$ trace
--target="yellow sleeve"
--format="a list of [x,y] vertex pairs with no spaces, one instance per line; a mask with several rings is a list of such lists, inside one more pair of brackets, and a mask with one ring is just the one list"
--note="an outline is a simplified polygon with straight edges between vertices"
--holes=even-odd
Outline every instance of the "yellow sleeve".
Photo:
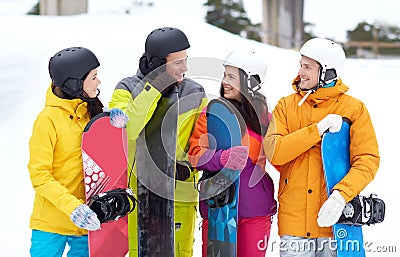
[[109,108],[118,108],[124,111],[128,117],[128,121],[127,126],[128,136],[129,140],[136,140],[138,136],[152,116],[157,106],[157,101],[161,98],[161,94],[158,90],[151,86],[150,82],[146,82],[144,89],[135,97],[133,98],[131,93],[127,90],[123,89],[115,89],[113,93],[112,98],[109,104]]

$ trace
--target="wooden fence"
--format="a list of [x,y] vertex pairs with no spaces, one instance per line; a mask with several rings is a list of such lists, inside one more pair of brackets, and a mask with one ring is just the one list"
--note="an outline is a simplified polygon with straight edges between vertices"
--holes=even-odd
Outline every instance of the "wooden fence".
[[356,54],[357,52],[357,57],[362,58],[361,53],[362,53],[361,49],[365,48],[369,48],[372,49],[373,54],[374,58],[378,58],[379,52],[379,48],[398,48],[399,50],[398,54],[400,55],[400,42],[389,42],[369,41],[348,41],[350,42],[343,43],[343,47],[356,47],[357,49]]

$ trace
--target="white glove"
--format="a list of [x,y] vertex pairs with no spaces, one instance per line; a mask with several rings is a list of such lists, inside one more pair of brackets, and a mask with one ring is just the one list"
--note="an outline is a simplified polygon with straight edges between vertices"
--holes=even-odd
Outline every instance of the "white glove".
[[321,227],[329,227],[335,224],[339,219],[341,215],[346,204],[346,202],[344,198],[340,193],[338,190],[334,190],[332,193],[322,206],[318,214],[317,222],[320,228]]
[[317,123],[317,125],[318,131],[321,137],[323,133],[328,130],[333,133],[335,132],[339,132],[341,128],[342,124],[342,118],[340,115],[334,114],[328,114],[328,115],[324,117],[321,121]]
[[81,204],[76,208],[74,210],[71,214],[70,217],[71,220],[77,227],[93,231],[99,229],[100,227],[100,222],[95,212],[91,210],[89,206],[85,204]]

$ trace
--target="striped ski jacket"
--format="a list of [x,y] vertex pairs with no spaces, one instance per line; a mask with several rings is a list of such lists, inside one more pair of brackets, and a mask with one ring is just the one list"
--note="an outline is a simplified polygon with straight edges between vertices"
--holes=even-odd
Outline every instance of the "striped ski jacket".
[[[144,76],[139,69],[135,76],[125,78],[118,83],[109,104],[109,108],[118,108],[125,111],[129,119],[127,126],[128,140],[128,148],[130,163],[133,163],[136,146],[136,140],[152,116],[157,106],[157,102],[161,97],[161,93],[148,82],[144,85],[141,82]],[[179,85],[179,109],[176,160],[180,162],[188,161],[187,152],[189,148],[189,139],[199,115],[201,111],[207,103],[207,99],[203,87],[196,82],[186,77]],[[197,199],[198,193],[195,184],[198,172],[194,169],[189,178],[185,181],[176,181],[175,196],[175,205],[197,205]],[[131,185],[135,190],[136,186],[135,181],[131,181]],[[133,173],[135,175],[135,166]]]

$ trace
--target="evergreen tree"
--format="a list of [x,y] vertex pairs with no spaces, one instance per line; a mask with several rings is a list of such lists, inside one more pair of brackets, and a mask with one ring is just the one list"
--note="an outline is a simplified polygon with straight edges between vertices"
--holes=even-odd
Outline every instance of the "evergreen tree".
[[304,42],[308,41],[308,40],[313,38],[317,36],[315,34],[313,30],[313,29],[315,25],[314,23],[306,22],[304,22],[303,30],[304,32],[303,40]]
[[204,5],[208,7],[206,18],[206,22],[213,25],[230,32],[236,34],[260,41],[259,35],[255,31],[260,25],[253,25],[247,16],[246,12],[244,8],[242,0],[208,0]]
[[357,24],[357,25],[353,30],[349,31],[347,31],[347,39],[350,41],[373,41],[373,25],[368,23],[364,21]]
[[40,15],[40,1],[38,1],[27,14],[30,15]]

